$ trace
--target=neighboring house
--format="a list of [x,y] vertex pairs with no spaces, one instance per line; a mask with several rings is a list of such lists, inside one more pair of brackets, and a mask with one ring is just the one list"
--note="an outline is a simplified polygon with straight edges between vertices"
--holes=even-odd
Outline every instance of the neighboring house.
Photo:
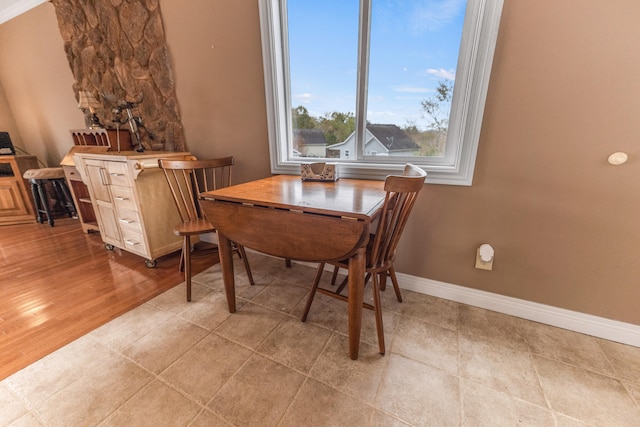
[[[365,155],[370,156],[415,156],[420,148],[405,132],[396,125],[388,124],[369,124],[366,126],[365,149]],[[352,133],[344,142],[338,143],[328,147],[328,150],[339,151],[339,159],[355,159],[356,155],[354,147],[355,139],[355,133]]]
[[309,157],[325,157],[327,144],[324,134],[321,129],[293,129],[293,147],[294,153],[299,152],[298,156]]

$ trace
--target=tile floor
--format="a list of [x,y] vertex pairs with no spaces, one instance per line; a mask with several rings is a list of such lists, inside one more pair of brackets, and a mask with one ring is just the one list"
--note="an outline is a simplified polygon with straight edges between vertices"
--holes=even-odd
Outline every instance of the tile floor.
[[194,277],[194,299],[186,303],[183,285],[174,288],[0,382],[0,425],[25,426],[420,426],[640,426],[640,348],[631,347],[404,290],[404,303],[397,303],[390,288],[383,297],[387,355],[378,355],[373,314],[365,309],[359,361],[351,361],[347,356],[346,307],[343,302],[318,294],[306,324],[298,321],[314,270],[298,264],[287,270],[283,261],[251,254],[251,262],[257,284],[251,288],[238,264],[238,313],[228,314],[218,265]]

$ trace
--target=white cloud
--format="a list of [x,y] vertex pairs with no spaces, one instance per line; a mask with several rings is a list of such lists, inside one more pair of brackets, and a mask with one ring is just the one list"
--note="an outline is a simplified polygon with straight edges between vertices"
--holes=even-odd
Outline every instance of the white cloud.
[[438,69],[431,69],[433,68],[425,70],[428,74],[438,78],[443,78],[449,80],[455,80],[455,71],[454,69],[446,70],[442,68]]
[[302,93],[300,94],[295,94],[291,97],[295,100],[296,100],[300,103],[304,104],[308,104],[312,102],[312,101],[315,97],[316,96],[310,93]]

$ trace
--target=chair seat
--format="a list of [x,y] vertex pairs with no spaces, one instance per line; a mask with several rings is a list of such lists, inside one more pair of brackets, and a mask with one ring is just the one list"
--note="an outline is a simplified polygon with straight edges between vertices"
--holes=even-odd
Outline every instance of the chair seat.
[[24,179],[58,179],[65,178],[64,169],[60,167],[53,168],[30,169],[26,171],[23,176]]
[[194,235],[204,233],[214,232],[216,230],[211,223],[207,220],[202,218],[192,220],[178,224],[174,226],[174,231],[175,235],[181,236],[190,235]]

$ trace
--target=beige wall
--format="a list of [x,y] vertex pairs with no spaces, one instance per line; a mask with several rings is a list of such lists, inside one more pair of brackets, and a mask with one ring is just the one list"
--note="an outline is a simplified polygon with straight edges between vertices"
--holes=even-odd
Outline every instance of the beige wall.
[[175,73],[176,90],[182,117],[188,149],[199,156],[208,157],[232,155],[236,157],[237,165],[234,169],[234,180],[238,182],[261,178],[270,174],[269,156],[259,20],[257,1],[232,1],[191,0],[187,2],[166,1],[161,1],[166,34]]
[[0,131],[9,133],[12,142],[16,150],[23,148],[23,143],[10,107],[3,88],[0,81]]
[[[639,325],[640,273],[640,160],[639,156],[640,124],[640,54],[635,46],[640,36],[640,3],[633,0],[612,2],[556,0],[530,2],[507,0],[504,8],[481,137],[473,188],[427,186],[411,228],[405,237],[399,269],[412,274],[623,321]],[[474,248],[486,241],[497,249],[493,272],[473,269]],[[630,162],[617,168],[607,164],[608,154],[620,150],[629,152]]]
[[77,103],[72,89],[73,77],[65,55],[62,39],[59,33],[53,5],[47,2],[19,16],[0,25],[0,82],[4,89],[22,140],[24,149],[48,166],[56,166],[72,145],[69,129],[84,127],[84,118],[82,112],[76,108]]
[[[484,120],[473,187],[426,185],[399,251],[398,271],[410,274],[640,325],[638,278],[640,274],[640,152],[637,147],[640,137],[640,52],[635,46],[640,38],[640,4],[636,0],[600,1],[556,0],[523,1],[506,0]],[[242,181],[269,175],[257,1],[192,0],[187,2],[161,1],[188,148],[199,156],[235,155],[238,165],[236,179]],[[0,27],[0,80],[27,148],[51,160],[58,160],[72,142],[60,138],[68,128],[82,126],[82,114],[76,109],[71,88],[72,78],[56,31],[54,9],[48,2]],[[485,242],[493,245],[497,252],[493,272],[473,269],[475,249]],[[618,149],[630,153],[630,162],[617,168],[607,164],[606,157]]]

